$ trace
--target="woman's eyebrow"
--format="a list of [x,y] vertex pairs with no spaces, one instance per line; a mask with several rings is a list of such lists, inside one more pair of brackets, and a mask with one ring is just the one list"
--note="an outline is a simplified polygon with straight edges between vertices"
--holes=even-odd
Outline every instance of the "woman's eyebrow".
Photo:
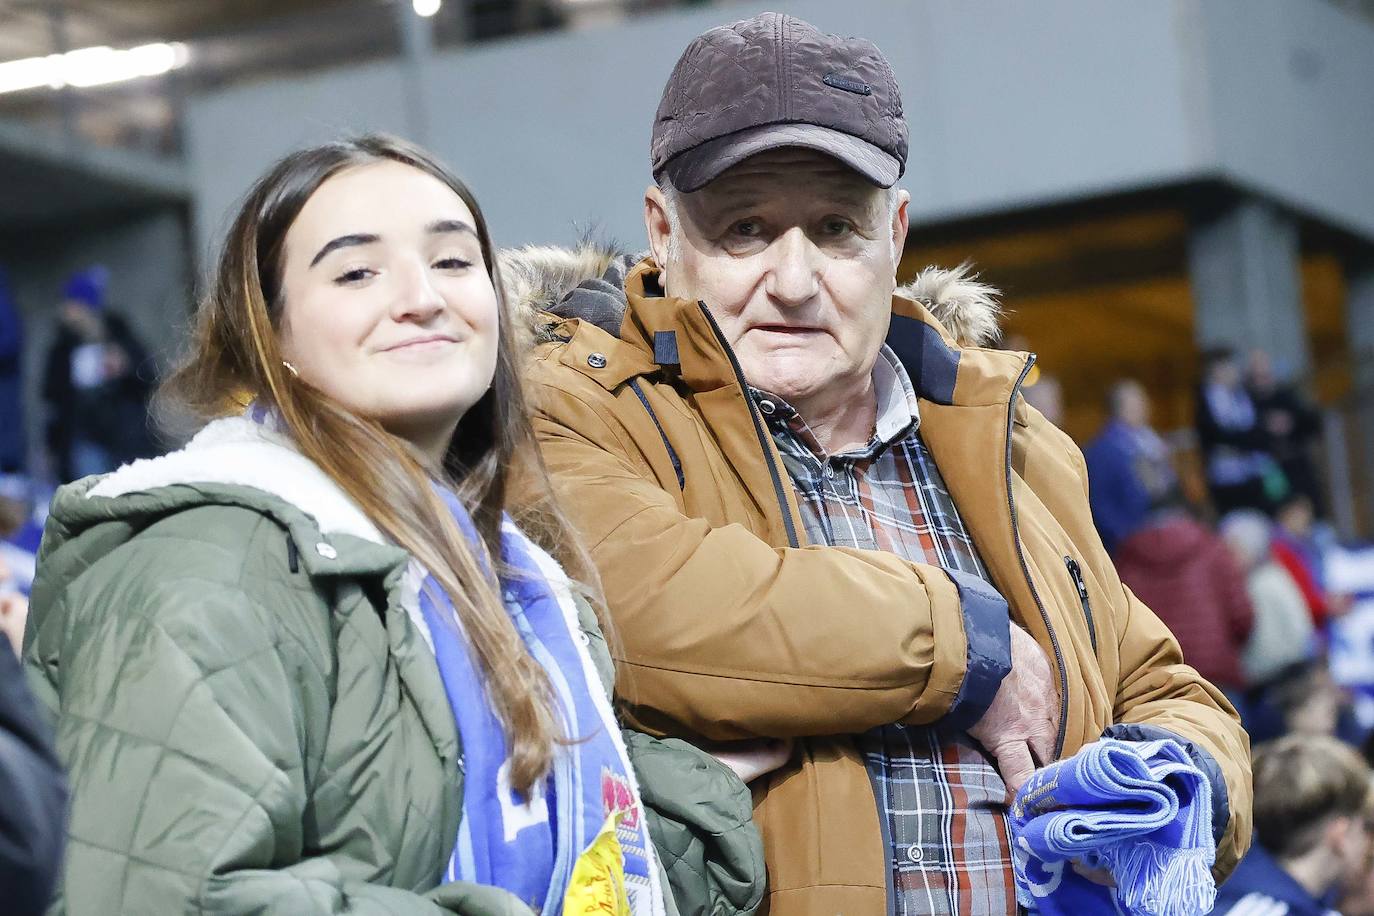
[[441,219],[431,223],[425,228],[428,234],[465,233],[476,236],[476,231],[472,226],[462,220],[452,219]]
[[[324,258],[331,253],[342,248],[374,244],[380,241],[380,236],[368,233],[356,233],[338,237],[325,244],[311,261],[310,267],[314,267]],[[430,234],[466,233],[476,236],[476,231],[472,226],[462,220],[450,219],[441,219],[426,225],[426,232]]]
[[350,234],[335,238],[324,245],[312,260],[309,266],[313,268],[327,255],[341,248],[374,244],[380,241],[380,236],[373,234]]

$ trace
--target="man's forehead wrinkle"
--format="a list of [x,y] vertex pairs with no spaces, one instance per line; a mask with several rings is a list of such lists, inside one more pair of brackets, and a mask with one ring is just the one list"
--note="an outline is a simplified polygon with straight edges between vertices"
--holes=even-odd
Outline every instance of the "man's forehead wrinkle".
[[849,193],[857,198],[868,199],[876,188],[857,173],[830,157],[817,154],[782,156],[765,153],[750,158],[728,170],[705,187],[702,191],[745,193],[758,186],[804,184],[810,187],[820,186],[834,194]]
[[[843,207],[870,210],[878,206],[885,192],[861,180],[850,182],[847,175],[834,174],[839,181],[829,180],[832,176],[807,171],[783,176],[776,173],[722,177],[701,190],[684,196],[698,213],[715,214],[783,203],[805,202],[812,203],[820,202]],[[804,191],[804,196],[798,197],[798,190]]]

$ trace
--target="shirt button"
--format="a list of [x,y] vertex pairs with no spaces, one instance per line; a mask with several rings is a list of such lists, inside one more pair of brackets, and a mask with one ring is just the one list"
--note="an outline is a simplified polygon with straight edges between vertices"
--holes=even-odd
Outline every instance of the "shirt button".
[[316,553],[325,559],[332,560],[337,558],[337,551],[329,544],[324,542],[320,542],[315,545]]
[[908,846],[907,857],[911,863],[919,863],[923,862],[924,856],[923,851],[920,846],[916,845]]
[[587,364],[594,369],[603,369],[607,364],[607,359],[604,354],[598,352],[594,352],[587,357]]
[[767,399],[763,399],[758,402],[759,410],[766,416],[772,416],[777,410],[775,403]]

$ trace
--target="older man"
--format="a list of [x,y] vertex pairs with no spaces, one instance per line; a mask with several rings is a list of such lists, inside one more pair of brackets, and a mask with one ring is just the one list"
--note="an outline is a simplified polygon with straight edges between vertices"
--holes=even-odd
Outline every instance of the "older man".
[[[1007,914],[1015,911],[1004,800],[1038,762],[1070,754],[1105,733],[1124,738],[1177,736],[1214,781],[1219,875],[1230,869],[1250,838],[1247,741],[1224,698],[1183,663],[1171,634],[1121,584],[1092,528],[1080,451],[1019,397],[1030,356],[972,347],[995,332],[995,305],[956,272],[928,274],[918,289],[893,296],[907,225],[908,194],[894,188],[904,168],[908,137],[897,88],[884,56],[869,42],[826,35],[791,17],[767,14],[698,36],[673,71],[652,130],[653,185],[644,200],[652,257],[578,284],[577,264],[538,252],[509,266],[558,318],[534,360],[539,435],[547,463],[600,571],[618,648],[622,705],[640,726],[712,744],[791,738],[786,763],[753,783],[756,820],[764,834],[771,914]],[[531,279],[540,262],[563,276]]]

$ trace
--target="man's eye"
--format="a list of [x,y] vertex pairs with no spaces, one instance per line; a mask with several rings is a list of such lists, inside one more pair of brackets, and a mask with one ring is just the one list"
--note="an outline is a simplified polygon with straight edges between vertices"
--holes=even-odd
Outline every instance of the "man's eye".
[[732,233],[737,236],[748,238],[753,238],[758,236],[761,232],[761,227],[757,221],[749,220],[743,220],[736,223],[732,228]]
[[830,237],[844,237],[853,231],[853,225],[846,220],[838,219],[830,219],[823,222],[822,227],[823,234]]
[[368,268],[360,268],[350,269],[336,278],[335,283],[342,285],[347,285],[360,283],[374,276],[376,272]]
[[461,258],[453,257],[439,260],[433,266],[437,269],[454,271],[463,270],[472,266],[472,262],[466,260]]

